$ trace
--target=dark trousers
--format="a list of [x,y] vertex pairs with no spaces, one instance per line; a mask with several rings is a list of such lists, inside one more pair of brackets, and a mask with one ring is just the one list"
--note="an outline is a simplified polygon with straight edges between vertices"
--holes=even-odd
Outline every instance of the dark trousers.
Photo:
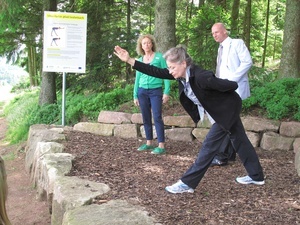
[[229,135],[224,141],[219,150],[219,151],[214,158],[222,162],[234,161],[236,158],[236,153],[233,147]]
[[163,93],[162,88],[149,89],[139,88],[138,91],[138,98],[141,111],[143,120],[144,128],[145,128],[146,140],[151,140],[153,139],[153,135],[152,116],[151,112],[152,110],[155,128],[157,136],[158,143],[165,142],[164,123],[163,124],[162,113],[162,101]]
[[215,156],[219,151],[222,145],[222,144],[226,143],[226,139],[229,138],[233,147],[240,158],[248,174],[253,180],[260,181],[264,180],[264,176],[263,171],[256,152],[254,148],[248,138],[245,132],[242,122],[239,118],[228,131],[225,130],[216,123],[212,126],[204,141],[196,159],[194,163],[185,173],[181,178],[182,182],[195,189],[198,185],[203,177],[205,173],[210,166],[210,164]]

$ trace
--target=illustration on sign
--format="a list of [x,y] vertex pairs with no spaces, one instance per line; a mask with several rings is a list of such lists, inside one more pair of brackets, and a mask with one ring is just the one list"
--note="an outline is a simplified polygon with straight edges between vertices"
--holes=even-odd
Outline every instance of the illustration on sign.
[[[65,47],[64,43],[65,39],[65,30],[63,27],[52,27],[51,32],[51,34],[52,40],[50,45],[53,46]],[[63,30],[64,32],[60,32]]]

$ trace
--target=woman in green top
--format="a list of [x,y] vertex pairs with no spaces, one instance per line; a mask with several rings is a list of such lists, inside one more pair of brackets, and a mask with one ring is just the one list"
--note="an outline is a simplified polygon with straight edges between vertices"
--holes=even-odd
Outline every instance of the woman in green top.
[[[146,144],[141,145],[138,149],[139,151],[152,150],[151,154],[162,154],[166,153],[164,144],[165,140],[164,125],[162,117],[162,103],[166,103],[169,99],[170,85],[170,81],[158,78],[152,77],[138,71],[136,71],[136,75],[133,95],[134,99],[134,104],[140,107],[142,115],[143,121],[146,137]],[[138,38],[136,50],[141,57],[138,59],[142,62],[153,65],[160,68],[167,68],[166,62],[161,52],[156,52],[156,44],[153,36],[148,34],[145,35],[142,35]],[[152,110],[155,128],[157,135],[158,147],[154,147],[152,144],[153,138],[153,134],[152,117],[151,110]],[[163,90],[162,85],[164,84],[164,92]]]

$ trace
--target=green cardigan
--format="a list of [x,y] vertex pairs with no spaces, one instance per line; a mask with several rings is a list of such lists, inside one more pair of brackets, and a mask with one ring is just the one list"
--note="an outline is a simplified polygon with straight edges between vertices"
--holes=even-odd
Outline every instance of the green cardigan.
[[[136,75],[134,88],[133,95],[134,99],[137,99],[138,88],[151,89],[162,87],[164,83],[164,89],[163,93],[167,95],[169,95],[170,91],[170,80],[157,78],[148,75],[140,72],[136,70]],[[156,51],[153,59],[150,64],[160,68],[167,68],[167,65],[165,60],[163,57],[162,53]],[[144,57],[140,57],[138,60],[142,62]]]

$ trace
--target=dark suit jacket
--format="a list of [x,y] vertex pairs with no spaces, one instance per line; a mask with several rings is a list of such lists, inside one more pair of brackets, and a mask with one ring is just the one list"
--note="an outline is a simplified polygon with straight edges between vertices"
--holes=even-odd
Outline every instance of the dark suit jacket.
[[[226,130],[229,130],[234,122],[239,118],[242,104],[241,99],[235,91],[238,86],[236,82],[223,79],[216,78],[213,72],[203,69],[193,64],[190,69],[190,75],[189,82],[194,93],[203,107],[218,124]],[[136,60],[133,68],[144,73],[158,78],[174,80],[174,77],[169,73],[168,69],[161,69],[154,66],[137,61]],[[197,106],[184,94],[184,85],[178,80],[179,88],[179,98],[182,105],[187,112],[191,117],[195,123],[199,123],[200,117]]]

